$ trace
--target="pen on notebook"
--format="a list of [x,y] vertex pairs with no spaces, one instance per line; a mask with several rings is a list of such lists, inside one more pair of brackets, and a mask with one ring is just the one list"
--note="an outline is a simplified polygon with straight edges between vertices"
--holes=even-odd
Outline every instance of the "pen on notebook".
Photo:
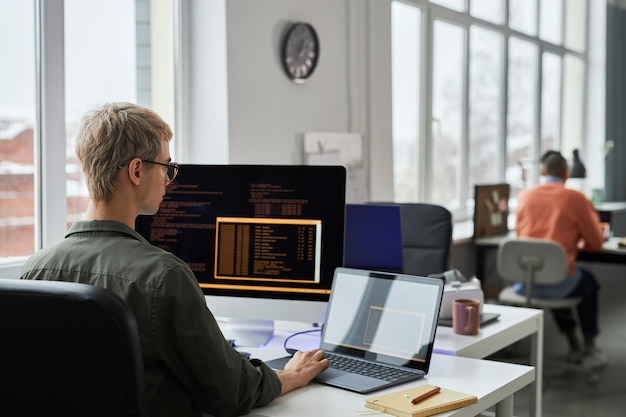
[[412,404],[416,404],[437,393],[442,389],[439,387],[433,387],[432,389],[412,399],[411,402]]

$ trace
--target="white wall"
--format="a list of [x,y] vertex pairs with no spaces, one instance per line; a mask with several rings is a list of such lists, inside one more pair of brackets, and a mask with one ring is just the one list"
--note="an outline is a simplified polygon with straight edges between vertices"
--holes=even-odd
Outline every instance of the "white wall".
[[[348,132],[350,107],[348,84],[347,8],[345,1],[323,0],[314,2],[289,0],[273,1],[240,0],[227,2],[229,121],[229,150],[231,163],[263,163],[296,164],[303,162],[298,144],[304,131]],[[305,84],[296,84],[286,77],[281,65],[279,50],[284,34],[290,22],[302,20],[313,25],[317,32],[320,44],[319,64],[311,77]]]
[[[179,130],[189,142],[189,146],[181,151],[180,162],[199,163],[302,164],[302,136],[304,132],[345,132],[363,134],[371,200],[392,200],[392,182],[390,30],[390,2],[386,0],[227,0],[190,0],[183,3],[186,22],[183,26],[188,40],[182,60],[182,126]],[[285,75],[280,59],[282,39],[289,24],[296,21],[305,21],[315,26],[320,42],[319,65],[306,84],[295,84]],[[215,16],[226,14],[226,28],[220,27]]]
[[[307,131],[361,133],[364,140],[370,200],[393,200],[393,175],[391,113],[391,29],[390,0],[180,0],[188,17],[182,26],[186,36],[182,75],[182,98],[179,110],[184,125],[177,131],[189,144],[177,157],[183,163],[257,163],[296,164],[303,163],[301,147],[302,135]],[[602,48],[593,48],[590,53],[589,75],[592,87],[587,93],[587,100],[592,103],[585,126],[589,142],[582,151],[589,177],[583,185],[586,189],[604,186],[603,125],[604,57]],[[302,20],[313,24],[317,30],[321,44],[319,65],[311,79],[303,85],[294,84],[285,75],[280,62],[280,43],[289,23]],[[604,3],[592,1],[589,22],[594,29],[603,18]],[[603,35],[592,35],[593,44],[603,45]]]

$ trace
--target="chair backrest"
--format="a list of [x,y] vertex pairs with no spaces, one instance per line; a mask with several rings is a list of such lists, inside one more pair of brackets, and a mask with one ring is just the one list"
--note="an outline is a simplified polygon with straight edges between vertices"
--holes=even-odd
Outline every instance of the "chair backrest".
[[449,257],[452,240],[452,216],[449,210],[442,206],[423,203],[373,203],[377,204],[394,204],[400,207],[403,255],[403,273],[424,276],[435,274],[440,274],[449,269]]
[[564,248],[559,243],[544,239],[520,238],[505,239],[500,242],[497,253],[497,270],[499,275],[503,280],[511,282],[523,282],[530,286],[537,284],[557,284],[566,279],[568,266],[567,258]]
[[0,391],[0,405],[2,410],[14,410],[16,415],[103,416],[146,416],[144,400],[144,371],[136,322],[132,312],[122,299],[103,288],[79,283],[9,279],[0,279],[0,377],[3,381]]

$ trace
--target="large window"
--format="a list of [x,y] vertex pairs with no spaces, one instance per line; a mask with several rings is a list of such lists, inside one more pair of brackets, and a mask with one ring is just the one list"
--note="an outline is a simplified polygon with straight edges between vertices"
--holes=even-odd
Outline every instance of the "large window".
[[33,252],[35,245],[34,217],[35,213],[34,178],[34,145],[36,112],[35,87],[35,44],[34,3],[27,1],[0,0],[0,50],[2,54],[0,85],[0,258],[8,259],[13,257],[27,255]]
[[563,43],[562,34],[563,22],[563,9],[564,7],[563,0],[542,0],[540,3],[540,20],[539,35],[541,39],[559,45]]
[[[66,148],[67,166],[67,200],[68,226],[85,212],[88,198],[80,164],[75,155],[75,136],[80,120],[84,113],[106,102],[121,101],[137,102],[137,33],[142,27],[137,25],[135,2],[126,0],[65,0],[65,96],[67,144]],[[150,106],[150,103],[138,103]]]
[[[470,215],[474,184],[504,182],[510,183],[513,200],[522,188],[538,183],[538,158],[546,149],[557,149],[571,159],[572,150],[584,146],[585,80],[587,57],[585,49],[587,0],[482,0],[478,1],[424,0],[397,0],[393,4],[392,20],[394,57],[412,54],[422,47],[424,53],[412,57],[420,60],[417,68],[397,68],[403,61],[394,59],[392,63],[393,129],[395,200],[400,201],[421,201],[444,205],[459,219]],[[427,29],[415,32],[401,31],[413,9],[413,19],[420,18],[419,27]],[[422,120],[429,123],[420,130],[415,115],[405,111],[407,107],[422,110]],[[412,123],[414,127],[412,136],[397,128]]]
[[484,20],[497,24],[502,24],[504,21],[504,12],[505,0],[481,0],[477,1],[471,1],[471,15]]
[[464,62],[463,55],[465,34],[462,27],[438,20],[434,22],[433,37],[432,126],[432,145],[431,172],[432,184],[430,201],[455,209],[459,207],[460,178],[462,174],[462,159],[463,149],[462,145],[464,108],[463,102],[464,80]]
[[[534,43],[512,36],[509,41],[508,68],[507,114],[506,161],[506,180],[512,187],[512,195],[522,187],[529,185],[530,175],[524,165],[524,172],[518,176],[518,167],[525,161],[532,161],[532,156],[536,154],[535,143],[537,121],[537,47]],[[524,182],[517,181],[518,177]]]
[[544,51],[542,59],[542,80],[541,103],[542,114],[540,153],[544,152],[551,149],[559,149],[560,145],[559,141],[561,128],[560,124],[561,118],[561,86],[562,60],[560,56]]
[[530,35],[536,35],[537,31],[537,1],[533,0],[509,0],[509,27],[513,30]]
[[469,106],[469,147],[468,151],[469,161],[469,181],[465,183],[467,193],[464,197],[470,199],[473,195],[473,184],[492,182],[499,174],[499,153],[503,114],[503,74],[502,70],[504,47],[502,34],[490,29],[474,24],[470,29],[470,47]]
[[[172,43],[172,3],[144,0],[34,0],[28,1],[0,0],[0,46],[3,56],[0,82],[0,268],[12,267],[40,247],[62,238],[67,227],[85,213],[88,198],[80,164],[75,155],[75,136],[81,117],[88,111],[108,101],[129,101],[152,108],[171,121],[173,81],[170,68],[161,69],[173,64]],[[150,44],[159,38],[159,53],[152,56]],[[159,85],[158,91],[153,95],[153,85]],[[151,71],[158,64],[160,71]],[[12,269],[6,275],[15,275]]]
[[416,201],[418,197],[418,187],[415,179],[419,177],[418,162],[419,158],[420,116],[421,112],[420,101],[420,68],[421,50],[420,45],[415,43],[419,36],[421,28],[421,10],[395,1],[392,5],[392,12],[394,24],[392,28],[392,61],[393,75],[392,80],[394,93],[392,106],[393,110],[392,117],[393,129],[395,133],[393,147],[394,193],[396,201]]

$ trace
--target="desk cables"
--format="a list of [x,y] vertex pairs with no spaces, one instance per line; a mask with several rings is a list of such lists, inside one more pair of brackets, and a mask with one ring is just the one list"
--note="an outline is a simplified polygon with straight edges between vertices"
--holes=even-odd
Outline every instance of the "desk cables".
[[322,328],[320,326],[320,328],[302,331],[294,333],[288,336],[285,340],[283,346],[286,352],[291,355],[295,354],[297,350],[296,349],[288,348],[287,346],[287,342],[288,344],[289,340],[296,336],[304,334],[317,332],[321,332]]

